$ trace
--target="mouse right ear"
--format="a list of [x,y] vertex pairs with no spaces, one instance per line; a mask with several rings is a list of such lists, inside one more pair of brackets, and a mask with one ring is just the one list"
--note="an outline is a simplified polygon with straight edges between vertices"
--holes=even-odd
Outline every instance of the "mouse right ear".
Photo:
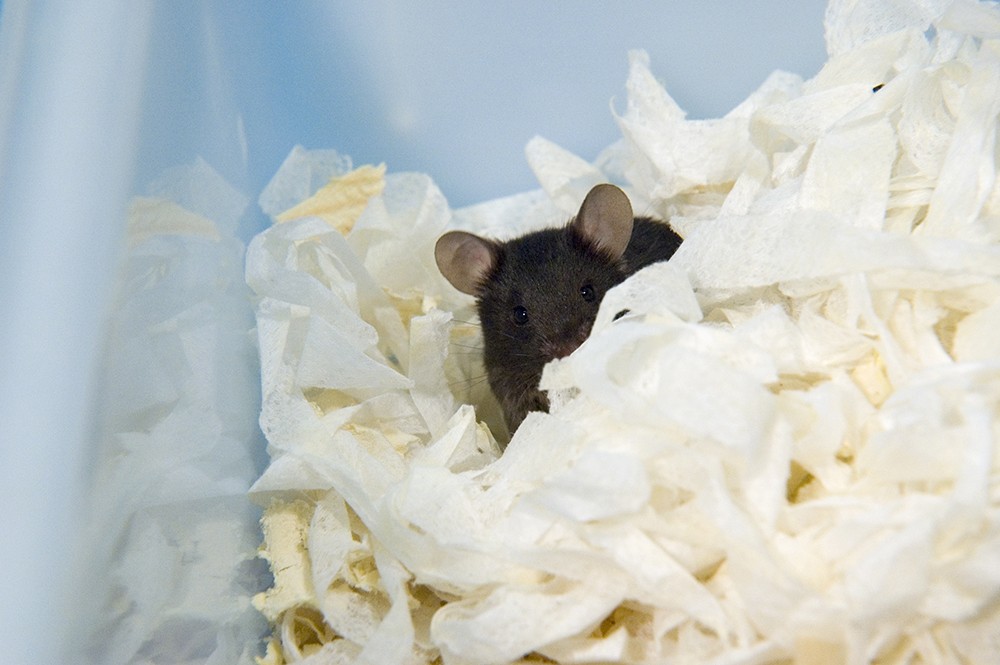
[[435,247],[435,258],[440,272],[456,289],[470,295],[478,295],[480,287],[495,266],[497,258],[497,247],[496,243],[463,231],[452,231],[439,238]]
[[634,222],[632,207],[627,195],[618,187],[610,184],[601,184],[592,188],[585,198],[577,215],[572,224],[576,231],[595,246],[615,259],[621,258],[630,241]]

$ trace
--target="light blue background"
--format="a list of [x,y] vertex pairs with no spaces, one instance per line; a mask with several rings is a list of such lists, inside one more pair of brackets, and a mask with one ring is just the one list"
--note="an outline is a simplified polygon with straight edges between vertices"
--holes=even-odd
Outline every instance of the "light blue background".
[[[391,171],[414,170],[430,173],[455,207],[531,189],[536,185],[523,157],[523,145],[537,133],[590,160],[619,136],[609,105],[624,107],[628,49],[647,49],[655,73],[691,118],[718,117],[732,109],[778,67],[811,77],[825,61],[822,20],[825,5],[817,0],[776,0],[749,3],[721,0],[649,2],[538,2],[523,0],[502,3],[414,2],[385,0],[380,2],[213,3],[199,12],[181,12],[165,4],[159,6],[152,43],[154,79],[145,118],[143,153],[168,159],[183,157],[164,150],[192,131],[191,117],[225,108],[242,114],[247,140],[249,186],[258,192],[294,144],[336,148],[360,163],[386,162]],[[199,117],[196,132],[230,129],[224,116]],[[199,143],[213,145],[221,152],[237,145],[206,137]],[[217,73],[204,66],[216,59]]]

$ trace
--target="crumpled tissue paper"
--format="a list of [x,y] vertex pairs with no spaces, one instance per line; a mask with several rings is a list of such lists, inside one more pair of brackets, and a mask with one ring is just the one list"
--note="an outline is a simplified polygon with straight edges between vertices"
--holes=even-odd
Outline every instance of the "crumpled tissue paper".
[[212,665],[252,663],[268,624],[251,605],[252,595],[267,584],[267,569],[257,557],[259,509],[247,498],[247,490],[260,472],[262,443],[250,415],[260,406],[254,385],[257,363],[247,289],[242,278],[244,247],[234,233],[248,201],[202,159],[163,172],[130,206],[126,234],[128,246],[108,338],[101,404],[97,412],[96,439],[78,569],[81,582],[71,629],[75,633],[66,662],[106,665],[167,663]]
[[[988,3],[833,0],[825,18],[830,61],[809,81],[777,71],[731,113],[720,119],[690,121],[653,76],[644,53],[632,53],[626,106],[617,118],[623,137],[591,164],[540,138],[526,148],[543,190],[452,212],[427,176],[351,168],[335,153],[294,150],[260,201],[276,222],[249,245],[246,276],[255,292],[263,387],[262,423],[272,462],[251,491],[265,507],[263,549],[276,583],[254,603],[276,628],[263,664],[442,663],[986,663],[1000,651],[1000,194],[996,165],[1000,80],[1000,12]],[[453,227],[501,237],[567,221],[592,184],[613,181],[627,189],[637,213],[667,218],[686,240],[673,259],[641,271],[608,294],[588,342],[544,371],[552,412],[531,414],[508,441],[483,380],[473,302],[447,285],[434,266],[433,243]]]

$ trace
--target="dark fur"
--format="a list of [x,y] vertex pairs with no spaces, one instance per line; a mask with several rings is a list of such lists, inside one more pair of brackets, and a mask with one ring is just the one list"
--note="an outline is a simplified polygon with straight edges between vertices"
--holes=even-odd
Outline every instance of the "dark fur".
[[[548,399],[538,386],[544,364],[574,351],[588,337],[604,293],[633,273],[652,263],[669,259],[682,241],[665,223],[646,218],[636,218],[629,243],[623,256],[616,259],[596,249],[570,225],[563,228],[538,231],[494,246],[497,258],[495,267],[480,284],[477,303],[484,339],[484,361],[490,385],[503,407],[508,427],[512,433],[530,410],[546,411]],[[514,313],[516,307],[527,308],[529,321],[521,326],[514,322]],[[595,298],[588,302],[580,292],[587,285],[593,288]]]

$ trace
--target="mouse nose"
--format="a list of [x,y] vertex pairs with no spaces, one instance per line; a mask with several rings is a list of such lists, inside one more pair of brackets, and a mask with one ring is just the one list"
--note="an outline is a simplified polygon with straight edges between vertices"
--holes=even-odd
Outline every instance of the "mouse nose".
[[552,343],[550,346],[548,355],[553,359],[566,357],[572,353],[582,342],[574,340],[562,340]]
[[569,355],[574,351],[589,337],[590,323],[583,323],[569,331],[565,331],[556,338],[548,341],[545,347],[545,351],[548,356],[553,359],[562,358]]

